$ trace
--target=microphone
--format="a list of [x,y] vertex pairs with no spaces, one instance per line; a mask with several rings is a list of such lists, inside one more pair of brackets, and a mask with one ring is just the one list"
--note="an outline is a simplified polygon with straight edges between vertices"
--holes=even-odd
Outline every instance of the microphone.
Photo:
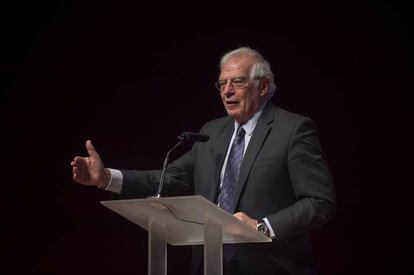
[[209,136],[204,134],[195,133],[191,132],[184,132],[176,138],[178,139],[178,140],[186,142],[205,142],[209,140]]
[[176,138],[180,141],[174,145],[167,153],[163,163],[163,167],[160,179],[158,190],[156,194],[152,197],[159,198],[164,184],[166,170],[168,165],[169,157],[170,153],[174,150],[180,146],[189,142],[205,142],[209,140],[209,135],[202,134],[190,132],[184,132]]

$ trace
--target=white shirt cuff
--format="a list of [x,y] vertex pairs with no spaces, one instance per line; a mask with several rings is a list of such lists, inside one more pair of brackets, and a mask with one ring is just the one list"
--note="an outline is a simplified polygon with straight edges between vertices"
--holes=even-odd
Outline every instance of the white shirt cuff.
[[271,225],[270,224],[267,218],[263,218],[263,222],[264,221],[266,225],[269,230],[270,234],[270,238],[275,239],[276,237],[276,236]]
[[121,193],[123,180],[123,176],[121,172],[121,171],[109,168],[108,170],[109,170],[111,175],[111,179],[105,190],[110,191],[114,193]]

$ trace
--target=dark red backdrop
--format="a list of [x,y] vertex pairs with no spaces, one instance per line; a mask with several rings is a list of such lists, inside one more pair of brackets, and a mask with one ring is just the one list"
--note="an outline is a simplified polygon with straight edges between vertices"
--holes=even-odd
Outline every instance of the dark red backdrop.
[[[408,113],[406,92],[408,75],[402,70],[407,49],[408,21],[403,7],[395,3],[378,2],[374,5],[344,1],[333,4],[237,4],[143,5],[130,1],[49,1],[40,3],[18,3],[2,8],[2,52],[1,57],[2,93],[4,165],[2,187],[4,216],[6,267],[7,273],[48,274],[146,274],[146,232],[104,208],[98,203],[111,197],[106,192],[73,184],[69,162],[76,155],[85,153],[83,142],[91,137],[108,167],[149,169],[161,167],[164,155],[182,130],[197,131],[205,121],[225,114],[213,84],[218,74],[217,61],[222,53],[239,46],[248,45],[261,51],[272,64],[278,86],[274,101],[284,108],[312,117],[318,125],[322,143],[335,178],[339,211],[335,219],[313,233],[315,256],[320,274],[402,274],[408,271],[408,227],[410,220],[409,194],[412,189],[410,179],[404,175],[408,170],[408,140],[406,133]],[[188,274],[191,254],[188,247],[169,247],[169,274]]]

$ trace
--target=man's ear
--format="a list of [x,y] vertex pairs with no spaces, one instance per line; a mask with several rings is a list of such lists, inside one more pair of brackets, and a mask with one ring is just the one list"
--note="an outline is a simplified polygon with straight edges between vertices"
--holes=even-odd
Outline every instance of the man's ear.
[[269,79],[262,79],[263,80],[260,80],[258,89],[259,89],[261,97],[262,96],[267,95],[269,92]]

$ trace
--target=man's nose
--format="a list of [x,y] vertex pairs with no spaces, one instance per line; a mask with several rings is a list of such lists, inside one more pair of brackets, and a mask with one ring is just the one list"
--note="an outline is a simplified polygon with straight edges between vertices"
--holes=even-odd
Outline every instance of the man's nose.
[[234,88],[230,81],[228,81],[224,87],[223,91],[221,92],[227,97],[228,97],[232,96],[235,92]]

